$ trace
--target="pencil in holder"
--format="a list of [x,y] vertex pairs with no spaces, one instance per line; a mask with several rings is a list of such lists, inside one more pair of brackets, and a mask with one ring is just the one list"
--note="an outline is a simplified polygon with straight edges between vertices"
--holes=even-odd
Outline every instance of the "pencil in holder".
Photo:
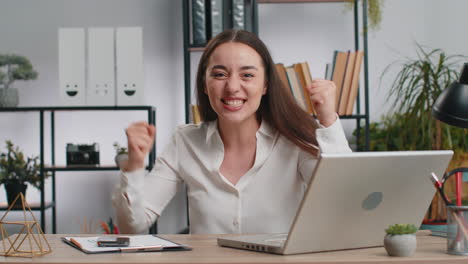
[[468,206],[447,206],[447,253],[455,255],[468,255]]

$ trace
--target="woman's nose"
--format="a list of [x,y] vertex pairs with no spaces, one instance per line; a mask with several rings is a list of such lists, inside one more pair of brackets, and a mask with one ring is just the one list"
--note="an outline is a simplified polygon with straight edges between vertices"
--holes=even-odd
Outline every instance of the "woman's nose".
[[225,87],[227,91],[231,93],[235,93],[239,91],[240,89],[240,80],[237,78],[233,76],[232,76],[230,77],[229,77],[226,83],[226,87]]

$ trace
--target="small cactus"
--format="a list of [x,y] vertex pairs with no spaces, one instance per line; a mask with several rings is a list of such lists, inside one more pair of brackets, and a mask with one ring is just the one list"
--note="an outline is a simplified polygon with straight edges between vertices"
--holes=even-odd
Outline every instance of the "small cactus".
[[395,235],[412,234],[416,233],[418,229],[417,228],[415,225],[411,224],[393,224],[395,225],[391,225],[384,231],[389,235]]

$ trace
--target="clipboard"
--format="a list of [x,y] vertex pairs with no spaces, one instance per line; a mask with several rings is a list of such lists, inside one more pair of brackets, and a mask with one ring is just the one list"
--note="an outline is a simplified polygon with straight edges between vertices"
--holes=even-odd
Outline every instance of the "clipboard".
[[185,251],[192,250],[192,248],[186,245],[179,244],[166,239],[160,237],[156,235],[129,235],[130,241],[129,246],[123,247],[99,247],[97,244],[98,236],[89,237],[85,236],[79,237],[63,237],[61,238],[63,242],[87,254],[110,253],[142,252],[151,252],[174,251]]

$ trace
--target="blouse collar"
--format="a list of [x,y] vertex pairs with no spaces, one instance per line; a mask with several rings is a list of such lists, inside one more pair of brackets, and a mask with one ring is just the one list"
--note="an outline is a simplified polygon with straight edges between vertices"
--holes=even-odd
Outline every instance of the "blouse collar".
[[[263,135],[267,137],[274,138],[276,131],[272,126],[265,121],[262,121],[259,130],[257,131],[257,135],[259,134]],[[207,124],[206,143],[208,143],[214,135],[218,135],[219,137],[218,124],[218,120],[216,119],[217,120],[207,122]]]

